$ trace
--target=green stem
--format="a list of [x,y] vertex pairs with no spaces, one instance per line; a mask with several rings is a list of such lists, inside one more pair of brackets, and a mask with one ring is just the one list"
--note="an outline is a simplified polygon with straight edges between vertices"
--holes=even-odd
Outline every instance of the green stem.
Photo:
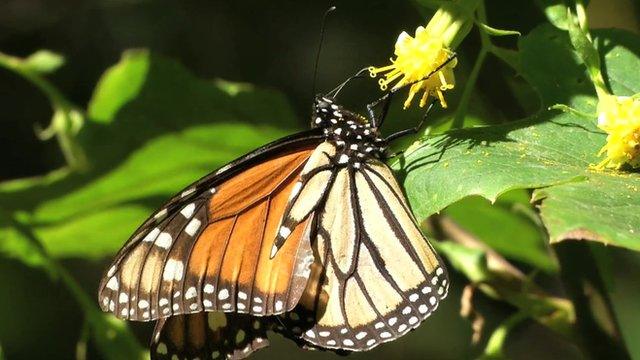
[[[487,55],[490,51],[492,47],[491,40],[488,34],[480,30],[481,44],[481,48],[465,86],[457,109],[455,113],[451,128],[455,129],[463,127],[465,118],[468,110],[469,102],[479,76],[479,74]],[[486,24],[486,14],[484,1],[482,1],[478,4],[477,11],[477,16],[479,21]]]
[[456,129],[464,126],[464,122],[468,109],[469,102],[472,94],[484,61],[488,52],[486,49],[482,48],[475,62],[466,84],[464,89],[457,109],[455,113],[451,128]]
[[55,134],[56,138],[67,163],[68,167],[78,170],[86,169],[88,165],[86,157],[81,147],[75,140],[74,136],[82,122],[82,113],[54,86],[42,76],[25,65],[23,60],[17,57],[11,56],[0,52],[0,66],[21,76],[39,89],[49,100],[53,111],[53,115],[51,123],[48,129],[40,132],[41,135],[50,134]]

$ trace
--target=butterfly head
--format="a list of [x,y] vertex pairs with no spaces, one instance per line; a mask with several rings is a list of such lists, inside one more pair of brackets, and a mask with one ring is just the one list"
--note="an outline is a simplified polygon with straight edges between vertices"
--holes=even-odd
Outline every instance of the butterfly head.
[[386,143],[380,136],[376,128],[372,127],[366,118],[347,109],[335,103],[335,99],[325,96],[318,96],[315,98],[311,126],[313,128],[319,128],[323,129],[325,136],[336,144],[339,148],[347,151],[349,156],[357,153],[370,154],[379,158],[384,151]]
[[315,99],[312,111],[311,128],[329,128],[334,127],[340,123],[344,123],[348,121],[362,125],[368,124],[368,120],[366,118],[347,110],[342,106],[336,103],[334,98],[331,97],[318,95]]

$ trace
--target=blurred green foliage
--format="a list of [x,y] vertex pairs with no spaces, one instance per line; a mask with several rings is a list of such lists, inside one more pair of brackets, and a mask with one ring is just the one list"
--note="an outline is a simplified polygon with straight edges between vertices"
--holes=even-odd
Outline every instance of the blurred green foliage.
[[[442,309],[411,335],[355,358],[591,358],[639,358],[640,310],[635,306],[640,296],[637,274],[640,269],[640,175],[590,169],[606,136],[596,128],[595,111],[597,99],[581,57],[574,50],[567,31],[567,8],[563,2],[541,0],[522,3],[522,10],[507,1],[483,1],[476,26],[460,50],[456,89],[447,100],[452,108],[432,114],[426,132],[393,145],[405,153],[393,161],[415,214],[453,269],[453,289]],[[56,138],[63,167],[50,166],[36,176],[0,182],[0,330],[0,358],[98,358],[113,359],[144,358],[150,328],[122,322],[99,312],[94,296],[102,267],[148,214],[182,187],[252,149],[307,126],[306,97],[279,83],[288,95],[263,86],[220,80],[226,73],[210,70],[213,76],[198,76],[186,68],[199,68],[197,61],[185,65],[151,50],[126,50],[118,62],[100,70],[103,74],[87,81],[96,83],[83,100],[67,96],[56,84],[56,74],[82,66],[74,58],[35,48],[33,54],[22,57],[0,55],[1,66],[44,93],[52,110],[50,126],[36,132],[42,140]],[[621,30],[592,31],[608,86],[619,96],[640,92],[640,38]],[[440,2],[422,1],[394,5],[370,2],[372,15],[388,20],[388,10],[404,19],[377,36],[376,59],[354,54],[352,70],[335,56],[346,50],[330,44],[320,69],[336,66],[326,78],[340,80],[358,68],[385,59],[400,28],[411,32]],[[98,8],[106,12],[140,6],[139,18],[124,19],[112,14],[112,21],[147,21],[151,13],[176,10],[177,18],[198,17],[199,10],[212,15],[208,6],[191,2],[183,8],[169,1],[162,4],[104,1]],[[422,114],[418,109],[402,112],[395,104],[388,119],[389,130],[413,126]],[[375,31],[364,7],[351,18],[360,27],[350,28],[345,20],[333,37],[347,40],[349,32]],[[227,77],[245,81],[271,64],[255,56],[241,68],[243,76]],[[290,356],[293,344],[276,340],[272,349],[257,353],[257,359]],[[347,93],[346,102],[360,104],[378,94],[365,83],[365,91]],[[233,62],[239,50],[221,48],[217,52],[201,51],[221,62]],[[255,44],[215,39],[227,46],[255,46],[265,54],[281,59],[282,53],[273,55],[256,39]],[[212,20],[214,28],[244,15],[233,11]],[[297,78],[300,68],[275,64],[288,78]],[[327,352],[303,353],[309,359],[334,357]],[[195,21],[190,36],[202,32],[202,22]],[[303,11],[286,1],[278,9]],[[341,41],[340,46],[358,49],[364,45]],[[313,49],[315,38],[308,37],[303,47]],[[164,41],[165,29],[150,44]],[[136,26],[114,27],[121,32]],[[30,123],[46,123],[35,116]],[[0,37],[0,47],[11,42]],[[282,22],[276,29],[294,25]],[[359,8],[354,2],[346,11]],[[230,28],[244,32],[239,24]]]

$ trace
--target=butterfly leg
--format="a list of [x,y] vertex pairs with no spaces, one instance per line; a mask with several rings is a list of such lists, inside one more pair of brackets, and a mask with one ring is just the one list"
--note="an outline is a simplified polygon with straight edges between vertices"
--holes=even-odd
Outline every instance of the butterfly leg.
[[417,126],[399,131],[388,136],[385,140],[388,143],[399,138],[412,134],[416,134],[423,126],[426,121],[427,117],[434,105],[435,101],[432,100],[429,104],[426,111],[421,120]]
[[[387,116],[393,94],[391,91],[380,98],[371,103],[366,106],[369,117],[370,123],[373,128],[379,128],[386,117]],[[379,118],[376,117],[374,109],[382,102],[382,110]]]

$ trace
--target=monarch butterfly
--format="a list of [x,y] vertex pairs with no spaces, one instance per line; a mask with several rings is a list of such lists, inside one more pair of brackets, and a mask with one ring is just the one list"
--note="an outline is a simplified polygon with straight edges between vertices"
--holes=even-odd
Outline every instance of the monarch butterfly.
[[448,276],[441,260],[420,231],[391,169],[384,163],[387,140],[379,135],[380,124],[368,105],[371,121],[335,103],[335,96],[348,81],[327,95],[315,97],[310,130],[289,136],[255,150],[197,181],[173,197],[141,225],[119,253],[101,281],[98,299],[102,309],[124,319],[142,321],[158,320],[151,343],[151,359],[190,358],[242,358],[267,345],[267,330],[278,332],[304,346],[339,351],[364,351],[400,337],[415,328],[435,310],[448,291]]

